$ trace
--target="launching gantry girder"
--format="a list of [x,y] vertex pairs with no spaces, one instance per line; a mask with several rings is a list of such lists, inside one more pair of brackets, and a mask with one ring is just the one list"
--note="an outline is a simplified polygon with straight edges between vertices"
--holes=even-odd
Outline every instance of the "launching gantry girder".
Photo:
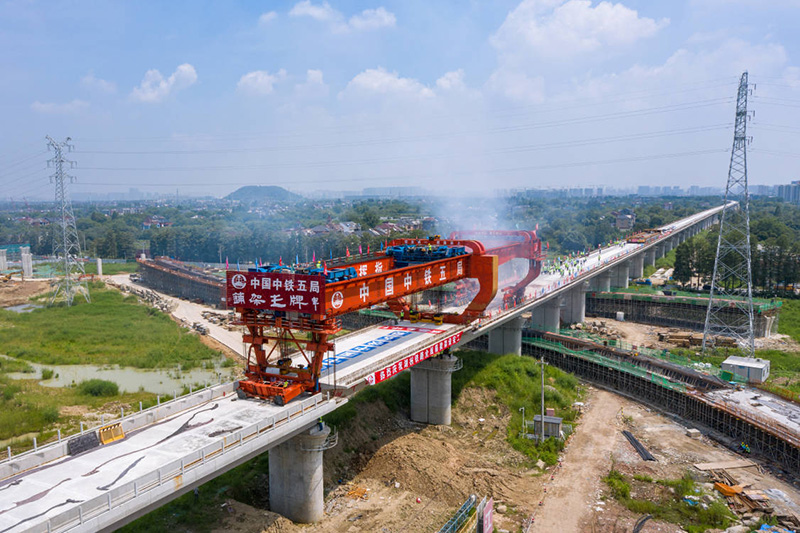
[[[475,231],[467,233],[453,233],[450,238],[397,239],[390,242],[384,251],[319,264],[259,267],[246,272],[227,271],[227,304],[240,315],[239,323],[247,328],[243,341],[249,344],[246,378],[240,382],[240,395],[274,399],[276,403],[284,404],[303,392],[318,392],[320,371],[325,353],[334,349],[330,337],[341,329],[337,317],[385,302],[398,316],[408,318],[412,312],[404,297],[463,279],[474,278],[480,283],[478,293],[461,314],[440,314],[437,319],[451,323],[466,323],[481,317],[498,292],[498,267],[514,259],[526,259],[529,263],[528,273],[518,284],[506,290],[506,298],[521,298],[527,285],[539,275],[544,255],[539,239],[534,231]],[[298,350],[306,364],[293,362],[287,355]],[[490,248],[475,237],[491,240],[494,244]],[[264,347],[274,341],[268,352]]]

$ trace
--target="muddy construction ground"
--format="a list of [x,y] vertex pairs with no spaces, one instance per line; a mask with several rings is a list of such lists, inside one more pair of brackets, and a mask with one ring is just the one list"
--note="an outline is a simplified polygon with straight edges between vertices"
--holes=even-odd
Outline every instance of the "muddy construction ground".
[[10,280],[8,281],[0,281],[0,307],[9,307],[29,303],[29,299],[33,297],[44,293],[50,290],[50,281],[28,281]]
[[[602,480],[613,464],[626,475],[646,475],[656,479],[679,479],[687,470],[702,483],[708,477],[693,464],[734,460],[741,457],[704,436],[695,439],[686,435],[687,427],[644,406],[613,393],[588,387],[580,421],[563,454],[561,466],[539,469],[505,443],[506,427],[511,415],[501,406],[495,405],[492,391],[465,388],[453,410],[452,427],[416,425],[403,416],[390,413],[381,402],[364,407],[349,428],[341,432],[339,447],[325,453],[326,516],[320,525],[297,526],[274,514],[231,501],[223,527],[217,531],[318,532],[404,532],[437,531],[471,493],[493,496],[496,503],[495,525],[499,530],[520,531],[524,518],[535,518],[530,531],[553,532],[630,532],[638,517],[613,500]],[[800,503],[799,490],[756,466],[731,470],[741,481],[761,489],[778,489],[792,501]],[[656,462],[644,462],[620,432],[629,429],[656,457]],[[642,532],[683,532],[678,525],[651,521]]]

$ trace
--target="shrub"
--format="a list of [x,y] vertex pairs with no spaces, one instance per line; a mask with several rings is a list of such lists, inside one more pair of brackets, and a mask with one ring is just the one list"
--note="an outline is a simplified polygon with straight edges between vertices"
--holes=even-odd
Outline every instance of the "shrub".
[[119,394],[119,389],[117,384],[110,381],[98,379],[92,379],[87,381],[83,381],[77,385],[80,393],[97,397],[115,396]]
[[651,483],[653,482],[653,478],[649,476],[637,474],[633,476],[635,480],[644,482]]
[[610,488],[613,496],[617,499],[627,499],[630,495],[630,486],[626,481],[623,475],[618,471],[613,468],[603,480]]
[[60,414],[58,408],[54,406],[47,406],[41,410],[42,415],[45,422],[51,424],[56,422],[59,418]]
[[42,375],[42,380],[48,380],[54,377],[54,372],[52,369],[44,368],[43,368],[41,373]]

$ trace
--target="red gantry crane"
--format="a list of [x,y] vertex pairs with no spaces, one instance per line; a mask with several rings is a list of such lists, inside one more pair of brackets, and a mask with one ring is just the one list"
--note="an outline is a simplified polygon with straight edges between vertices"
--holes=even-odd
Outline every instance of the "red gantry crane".
[[[441,314],[437,319],[450,323],[466,323],[481,317],[498,292],[498,266],[519,257],[529,261],[528,275],[506,293],[520,298],[527,284],[538,276],[544,256],[539,239],[534,231],[496,231],[491,232],[469,232],[470,236],[489,238],[500,243],[488,248],[479,240],[462,238],[465,234],[453,234],[448,240],[437,236],[426,239],[396,239],[382,251],[339,260],[330,264],[261,267],[245,272],[227,271],[227,305],[239,314],[238,323],[245,326],[244,342],[249,343],[246,379],[239,381],[239,395],[273,400],[281,406],[304,392],[318,392],[320,373],[325,353],[334,350],[332,336],[342,329],[336,317],[386,302],[399,317],[410,318],[413,312],[404,297],[466,278],[477,279],[480,287],[476,296],[461,314]],[[290,354],[299,350],[306,362],[294,365]],[[267,352],[268,341],[275,341]]]

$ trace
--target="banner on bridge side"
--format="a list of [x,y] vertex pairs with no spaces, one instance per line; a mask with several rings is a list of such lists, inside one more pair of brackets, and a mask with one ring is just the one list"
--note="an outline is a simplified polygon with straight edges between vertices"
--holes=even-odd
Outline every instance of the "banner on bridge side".
[[380,370],[371,375],[367,376],[366,380],[371,386],[386,380],[403,371],[443,351],[459,342],[462,332],[459,332],[447,338],[441,340],[426,348],[418,352]]

